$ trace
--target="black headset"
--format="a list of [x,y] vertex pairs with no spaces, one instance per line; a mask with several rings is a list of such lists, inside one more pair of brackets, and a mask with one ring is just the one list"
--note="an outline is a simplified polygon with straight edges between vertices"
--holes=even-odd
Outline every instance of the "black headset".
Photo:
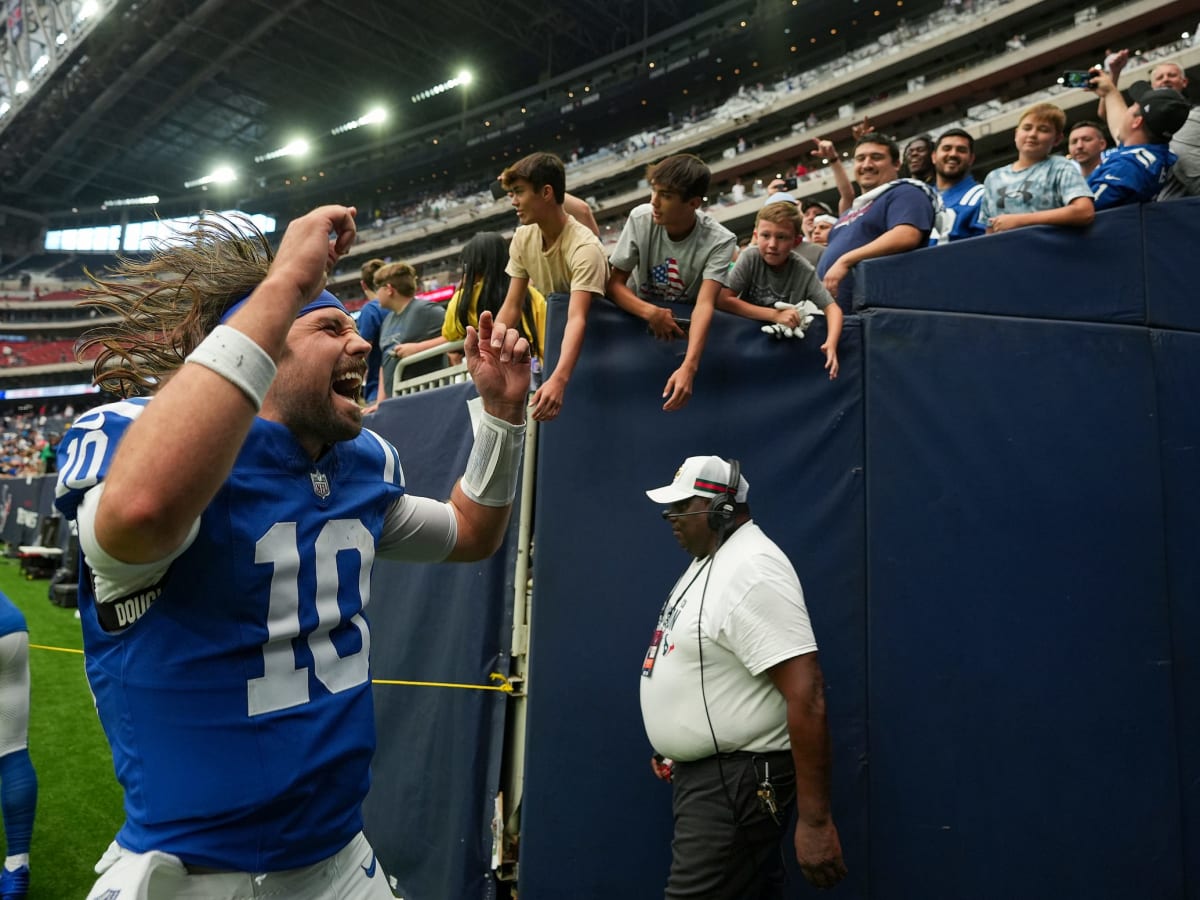
[[718,494],[713,497],[710,504],[707,517],[707,522],[710,529],[721,536],[733,525],[736,506],[736,496],[740,482],[740,462],[735,459],[730,459],[726,461],[730,468],[729,484]]

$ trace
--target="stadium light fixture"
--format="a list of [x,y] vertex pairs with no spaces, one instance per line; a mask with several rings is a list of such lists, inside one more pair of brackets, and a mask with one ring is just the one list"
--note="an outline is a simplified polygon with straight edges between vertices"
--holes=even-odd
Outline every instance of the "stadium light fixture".
[[94,0],[88,0],[82,6],[76,16],[76,22],[83,22],[95,15],[98,10],[98,3]]
[[101,209],[105,210],[109,208],[148,205],[154,205],[159,203],[160,199],[158,195],[147,195],[147,196],[128,198],[116,199],[104,201],[101,205]]
[[223,165],[218,167],[211,173],[205,176],[184,183],[184,188],[190,188],[204,186],[215,183],[220,184],[228,183],[236,180],[237,176],[236,172],[229,165]]
[[379,123],[384,121],[388,118],[387,110],[382,107],[373,107],[362,116],[352,121],[343,124],[331,129],[330,134],[337,135],[356,129],[365,125]]
[[311,149],[309,142],[302,138],[295,138],[283,147],[262,155],[254,157],[256,164],[286,156],[299,156],[306,155]]
[[55,41],[56,45],[61,46],[68,41],[68,36],[63,32],[59,32],[56,37]]
[[37,75],[49,65],[50,59],[47,54],[43,53],[37,59],[31,68],[31,75]]
[[460,86],[465,87],[470,85],[473,81],[473,75],[469,70],[463,69],[453,78],[411,96],[412,103],[421,102]]
[[21,95],[29,91],[29,84],[27,80],[22,79],[17,81],[14,87],[14,93],[17,95]]
[[6,100],[0,100],[0,117],[6,115],[11,108],[11,104]]

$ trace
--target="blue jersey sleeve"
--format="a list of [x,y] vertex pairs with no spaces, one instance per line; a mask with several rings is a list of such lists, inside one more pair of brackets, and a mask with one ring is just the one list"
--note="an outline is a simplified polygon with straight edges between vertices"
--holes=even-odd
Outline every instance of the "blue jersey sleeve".
[[74,520],[79,505],[85,493],[105,478],[119,442],[128,427],[145,408],[148,399],[135,399],[102,406],[88,412],[77,419],[63,437],[59,445],[57,458],[58,472],[55,505],[68,520]]
[[1153,199],[1162,184],[1164,170],[1173,160],[1164,148],[1158,150],[1148,145],[1121,147],[1110,153],[1087,180],[1088,186],[1094,193],[1096,210],[1103,210],[1130,203],[1143,202]]
[[980,220],[980,210],[985,191],[982,184],[974,184],[965,192],[951,208],[954,216],[953,226],[950,232],[949,239],[953,241],[984,234],[986,229]]
[[26,623],[22,613],[5,594],[0,593],[0,638],[13,633],[27,631]]

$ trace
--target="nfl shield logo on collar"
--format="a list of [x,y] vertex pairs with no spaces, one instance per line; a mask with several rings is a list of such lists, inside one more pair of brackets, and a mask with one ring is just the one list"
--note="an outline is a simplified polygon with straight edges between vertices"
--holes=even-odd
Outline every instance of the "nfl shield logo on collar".
[[319,499],[325,499],[329,497],[330,493],[330,486],[328,478],[325,474],[315,471],[311,473],[311,479],[314,492]]

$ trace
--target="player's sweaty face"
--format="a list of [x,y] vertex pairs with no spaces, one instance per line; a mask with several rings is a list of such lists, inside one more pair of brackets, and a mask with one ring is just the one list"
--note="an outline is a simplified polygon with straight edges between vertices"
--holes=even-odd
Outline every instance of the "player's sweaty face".
[[307,449],[315,454],[331,443],[356,437],[362,428],[361,387],[366,375],[366,357],[371,345],[359,335],[353,320],[339,309],[323,308],[297,319],[290,330],[264,412],[270,411],[269,417],[286,425]]

